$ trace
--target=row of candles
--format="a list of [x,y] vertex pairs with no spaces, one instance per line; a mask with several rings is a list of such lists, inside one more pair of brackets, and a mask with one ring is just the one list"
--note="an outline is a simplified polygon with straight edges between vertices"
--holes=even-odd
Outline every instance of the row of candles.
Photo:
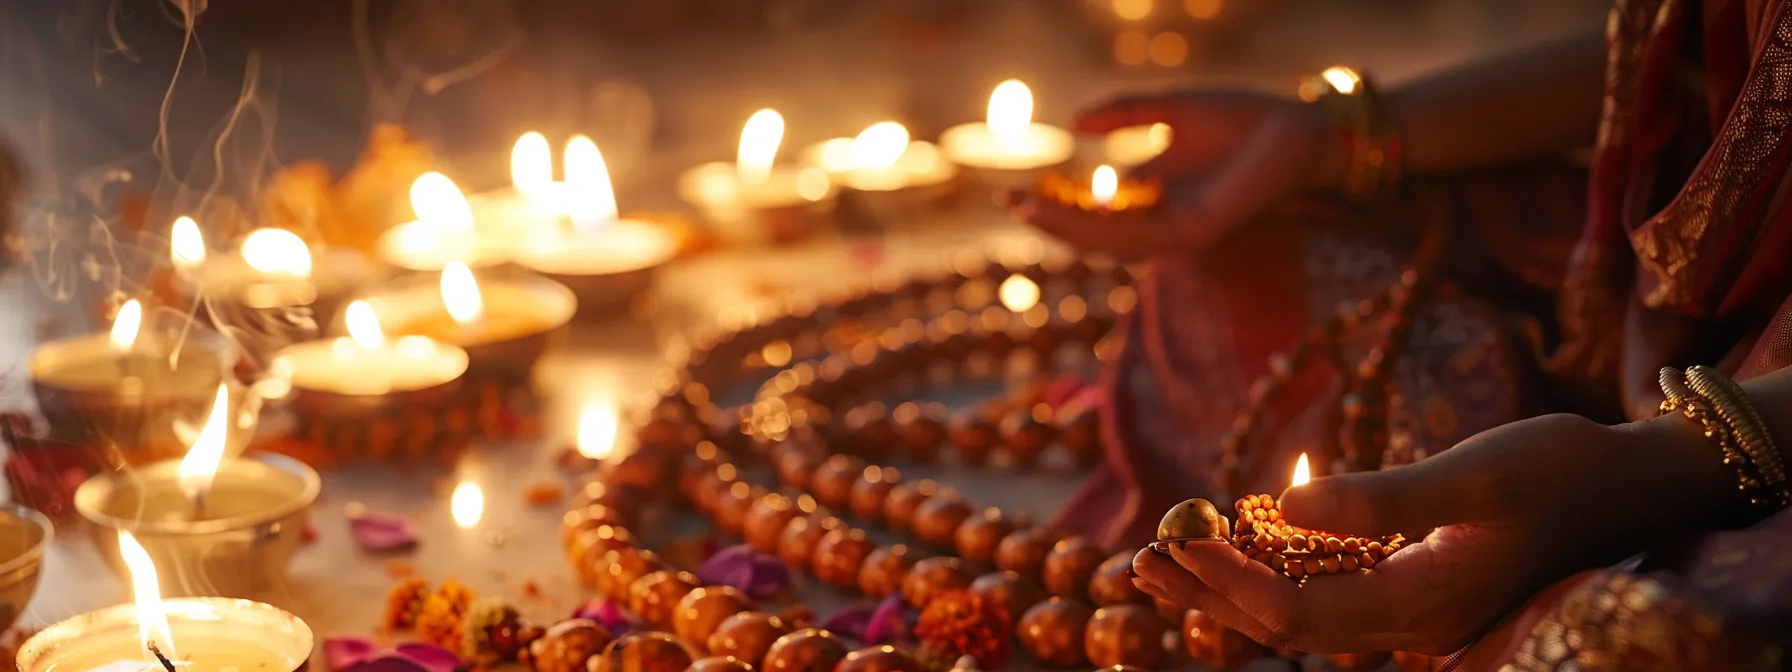
[[[352,409],[452,384],[470,371],[529,363],[512,356],[510,344],[554,330],[572,318],[581,297],[559,280],[610,278],[649,271],[676,253],[671,236],[651,224],[621,219],[602,154],[590,139],[575,136],[565,147],[562,180],[554,180],[548,140],[530,132],[514,146],[511,188],[467,198],[445,174],[427,173],[414,180],[410,195],[416,220],[393,227],[380,239],[379,259],[396,268],[434,274],[432,284],[385,291],[351,301],[340,312],[343,335],[288,345],[273,355],[269,374],[234,405],[221,360],[191,351],[185,340],[152,328],[140,302],[125,302],[106,333],[44,344],[32,357],[30,373],[40,389],[121,390],[183,398],[202,388],[210,410],[183,458],[93,476],[76,491],[76,508],[94,523],[101,551],[133,581],[136,602],[89,613],[45,629],[20,649],[24,672],[71,670],[294,670],[304,663],[313,644],[310,630],[300,619],[267,605],[225,597],[161,600],[157,564],[181,577],[204,577],[214,594],[248,594],[280,575],[299,543],[303,517],[321,485],[314,469],[276,455],[233,455],[254,428],[258,397],[325,398]],[[989,179],[1036,179],[1037,171],[1063,165],[1076,151],[1069,131],[1032,121],[1032,95],[1023,83],[1010,80],[993,93],[987,121],[949,129],[937,145],[912,139],[898,122],[877,123],[854,138],[835,138],[810,147],[796,167],[776,162],[785,122],[776,111],[764,110],[747,120],[735,165],[707,164],[687,172],[680,192],[715,220],[726,212],[765,211],[824,201],[841,189],[876,192],[938,185],[970,166]],[[365,283],[373,274],[365,260],[339,250],[314,251],[292,232],[268,228],[248,233],[235,254],[213,257],[195,220],[183,217],[170,230],[170,262],[182,286],[194,296],[263,308],[319,303]],[[1169,144],[1166,128],[1123,129],[1107,139],[1110,161],[1126,166],[1147,160]],[[580,417],[580,452],[599,458],[615,443],[616,419],[612,409],[588,409]],[[454,518],[476,520],[477,487],[461,487],[453,498]],[[1094,176],[1096,202],[1113,197],[1117,171],[1104,165]],[[478,279],[474,271],[508,263],[537,274]],[[216,375],[166,376],[183,362]],[[1005,285],[1003,303],[1023,302]]]

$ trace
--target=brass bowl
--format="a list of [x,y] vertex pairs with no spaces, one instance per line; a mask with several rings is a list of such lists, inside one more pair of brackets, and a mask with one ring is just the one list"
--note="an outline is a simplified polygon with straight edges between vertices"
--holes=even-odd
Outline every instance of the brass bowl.
[[16,504],[0,504],[0,632],[9,629],[29,603],[38,586],[43,555],[54,535],[53,526],[46,516],[36,511]]

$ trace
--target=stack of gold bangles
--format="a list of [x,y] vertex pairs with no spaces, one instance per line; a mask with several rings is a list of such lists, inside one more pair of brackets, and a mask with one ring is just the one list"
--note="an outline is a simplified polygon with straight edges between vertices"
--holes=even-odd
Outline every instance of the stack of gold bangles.
[[1705,436],[1721,448],[1725,464],[1736,470],[1738,477],[1738,490],[1745,495],[1753,506],[1765,513],[1771,513],[1792,505],[1792,491],[1789,487],[1782,457],[1760,416],[1740,386],[1709,367],[1693,366],[1683,372],[1670,368],[1660,369],[1659,382],[1666,399],[1659,408],[1663,414],[1678,412],[1701,425]]

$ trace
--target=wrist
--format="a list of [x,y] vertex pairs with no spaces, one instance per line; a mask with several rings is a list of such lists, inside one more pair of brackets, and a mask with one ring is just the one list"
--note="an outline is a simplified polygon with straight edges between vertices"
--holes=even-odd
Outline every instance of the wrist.
[[1747,499],[1738,491],[1734,467],[1724,463],[1724,453],[1714,440],[1705,436],[1699,424],[1677,413],[1616,426],[1612,429],[1623,435],[1623,450],[1647,467],[1641,475],[1645,491],[1665,505],[1663,513],[1682,526],[1702,528],[1723,527],[1725,523],[1740,520],[1746,511]]
[[1296,103],[1301,126],[1311,139],[1312,146],[1316,148],[1308,177],[1308,188],[1317,191],[1338,191],[1344,188],[1351,163],[1351,155],[1347,129],[1341,128],[1331,113],[1320,104],[1315,102]]

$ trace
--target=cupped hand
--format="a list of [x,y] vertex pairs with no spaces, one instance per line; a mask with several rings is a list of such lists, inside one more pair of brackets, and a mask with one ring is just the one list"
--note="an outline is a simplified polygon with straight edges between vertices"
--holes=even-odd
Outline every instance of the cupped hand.
[[1397,650],[1443,656],[1468,644],[1537,591],[1576,571],[1613,563],[1643,550],[1653,540],[1708,521],[1726,506],[1726,474],[1718,456],[1689,423],[1675,416],[1611,428],[1571,415],[1551,415],[1494,428],[1420,463],[1387,470],[1322,478],[1289,490],[1279,499],[1287,521],[1305,528],[1366,536],[1433,531],[1364,573],[1316,576],[1301,585],[1219,542],[1178,544],[1161,553],[1148,548],[1135,556],[1136,583],[1146,592],[1210,614],[1221,623],[1269,646],[1319,653]]
[[1335,185],[1341,172],[1341,143],[1333,142],[1323,111],[1294,100],[1241,90],[1212,90],[1122,98],[1085,113],[1076,123],[1079,132],[1102,135],[1124,127],[1162,123],[1171,127],[1171,142],[1163,154],[1129,172],[1133,178],[1161,181],[1165,200],[1155,211],[1095,215],[1023,192],[1011,198],[1019,217],[1080,248],[1112,254],[1127,261],[1162,253],[1202,248],[1273,205],[1304,190]]

